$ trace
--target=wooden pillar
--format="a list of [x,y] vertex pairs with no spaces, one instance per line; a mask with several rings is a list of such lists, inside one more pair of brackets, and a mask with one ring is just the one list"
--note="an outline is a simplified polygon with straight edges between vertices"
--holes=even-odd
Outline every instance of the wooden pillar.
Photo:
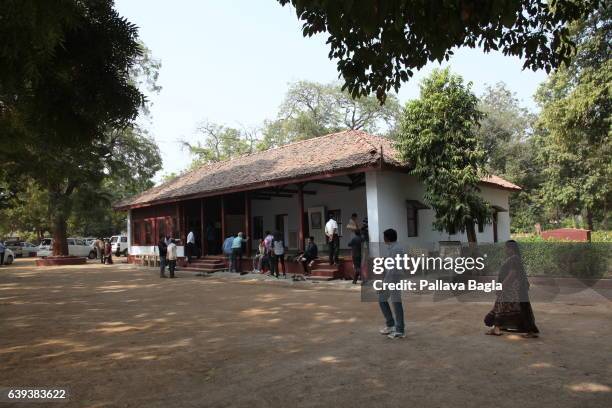
[[251,255],[252,246],[251,221],[251,204],[250,195],[247,190],[244,194],[245,224],[244,229],[245,227],[245,236],[249,238],[246,244],[246,255],[249,256]]
[[299,227],[298,234],[298,249],[303,252],[305,248],[305,241],[304,232],[305,228],[304,221],[304,204],[303,189],[303,185],[301,182],[298,186],[298,195],[297,193],[298,201],[298,223]]
[[226,230],[225,209],[225,196],[221,196],[220,200],[221,204],[221,233],[222,237],[221,238],[221,242],[225,241],[226,235]]
[[205,229],[204,208],[204,198],[201,198],[200,203],[200,233],[201,255],[203,256],[207,253],[206,248]]
[[186,236],[187,232],[185,231],[186,227],[185,224],[185,220],[184,203],[182,202],[178,202],[177,205],[177,217],[178,217],[177,221],[179,225],[178,224],[179,235],[178,239],[181,240],[182,245],[186,245]]
[[178,239],[180,240],[182,235],[181,228],[180,208],[180,203],[176,201],[175,206],[175,210],[176,224],[178,224],[173,227],[175,227],[178,234],[177,238],[173,236],[174,239]]

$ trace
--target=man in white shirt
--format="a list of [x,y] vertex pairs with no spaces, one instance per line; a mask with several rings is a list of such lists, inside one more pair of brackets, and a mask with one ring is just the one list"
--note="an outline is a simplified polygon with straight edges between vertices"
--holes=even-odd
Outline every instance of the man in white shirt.
[[188,263],[192,262],[191,261],[191,256],[193,255],[195,247],[195,236],[193,232],[194,231],[190,231],[187,236],[186,251],[186,255]]
[[170,278],[174,278],[175,276],[174,274],[176,266],[177,254],[177,247],[173,239],[170,239],[169,242],[170,242],[167,247],[167,257],[169,269],[169,274]]
[[328,244],[329,252],[329,261],[330,265],[338,265],[339,245],[338,225],[333,214],[331,214],[329,219],[325,226],[325,232]]

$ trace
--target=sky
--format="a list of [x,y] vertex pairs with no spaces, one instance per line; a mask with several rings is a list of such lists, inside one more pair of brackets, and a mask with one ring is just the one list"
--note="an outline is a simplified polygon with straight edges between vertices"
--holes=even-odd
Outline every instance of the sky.
[[[143,123],[160,147],[163,159],[163,170],[155,177],[158,182],[164,174],[181,171],[188,167],[192,158],[179,141],[197,142],[198,137],[195,131],[198,123],[205,121],[236,127],[255,127],[261,125],[264,119],[274,119],[290,82],[305,80],[327,83],[339,80],[336,64],[327,57],[329,51],[324,34],[308,38],[302,37],[301,26],[293,9],[287,6],[283,7],[275,0],[175,0],[171,2],[163,0],[116,0],[116,7],[120,14],[139,27],[140,38],[162,64],[158,82],[162,89],[159,94],[148,96],[152,106],[150,119]],[[477,49],[460,49],[443,67],[450,66],[453,72],[472,82],[474,92],[479,96],[487,85],[503,81],[517,96],[523,105],[535,111],[536,107],[532,97],[539,84],[547,78],[545,72],[522,71],[522,60],[497,53],[486,54]],[[418,82],[440,64],[431,62],[401,87],[398,97],[401,103],[419,96]]]

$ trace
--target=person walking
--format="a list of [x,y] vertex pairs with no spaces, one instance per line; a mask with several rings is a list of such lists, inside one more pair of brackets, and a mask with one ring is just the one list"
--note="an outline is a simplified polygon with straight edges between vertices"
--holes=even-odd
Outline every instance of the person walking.
[[498,281],[502,283],[502,290],[497,293],[496,300],[492,309],[484,318],[485,325],[491,327],[485,334],[498,336],[502,335],[502,330],[513,330],[523,333],[523,337],[530,338],[538,337],[539,330],[536,325],[534,316],[529,297],[529,289],[530,285],[523,264],[519,247],[516,241],[510,240],[505,243],[506,259],[498,271]]
[[348,245],[352,251],[352,258],[354,269],[354,273],[353,284],[356,284],[361,277],[362,250],[363,239],[362,238],[360,229],[354,229],[354,236],[351,240]]
[[177,258],[177,247],[175,243],[174,239],[170,239],[169,243],[167,247],[167,257],[169,272],[169,277],[171,278],[175,278],[175,273]]
[[283,272],[283,277],[286,278],[285,257],[285,253],[284,242],[279,231],[274,234],[274,239],[272,244],[272,248],[271,272],[273,276],[279,277],[279,272],[278,267],[279,261],[281,265]]
[[[401,290],[383,290],[378,291],[379,299],[379,305],[385,320],[386,325],[378,332],[392,339],[397,339],[405,337],[404,318],[404,314],[401,296]],[[383,232],[384,243],[387,247],[387,257],[395,259],[397,255],[401,257],[406,253],[403,249],[397,242],[397,232],[393,229],[388,229]],[[385,274],[383,280],[384,283],[400,283],[403,273],[394,266],[385,270]],[[393,308],[393,313],[389,302],[390,301]]]
[[6,248],[3,242],[1,240],[0,243],[0,266],[3,266],[4,264],[4,258],[5,256]]
[[243,246],[249,238],[243,238],[243,233],[239,232],[237,236],[233,239],[231,248],[231,252],[232,262],[234,270],[229,271],[236,272],[242,274],[247,274],[242,272],[242,264]]
[[338,225],[333,214],[331,214],[329,219],[325,226],[325,234],[328,242],[329,256],[329,265],[338,265],[339,248],[339,244]]

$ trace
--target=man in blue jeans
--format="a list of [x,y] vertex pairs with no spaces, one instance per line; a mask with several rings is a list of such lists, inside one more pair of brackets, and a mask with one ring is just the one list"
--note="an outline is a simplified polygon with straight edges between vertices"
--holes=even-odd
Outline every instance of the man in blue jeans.
[[[392,291],[386,290],[378,291],[379,299],[379,304],[387,325],[378,332],[392,339],[405,338],[404,318],[404,314],[401,296],[401,290],[396,290]],[[403,256],[405,252],[401,246],[397,243],[397,232],[393,229],[388,229],[383,232],[384,241],[387,248],[387,257],[394,258],[398,255]],[[388,283],[399,283],[403,276],[402,271],[394,267],[385,271],[383,282]],[[393,308],[393,313],[388,302],[390,301]]]
[[233,239],[231,249],[231,262],[233,269],[230,269],[230,272],[236,272],[242,274],[247,274],[242,272],[242,264],[243,246],[249,238],[243,238],[243,233],[239,232],[237,236]]

